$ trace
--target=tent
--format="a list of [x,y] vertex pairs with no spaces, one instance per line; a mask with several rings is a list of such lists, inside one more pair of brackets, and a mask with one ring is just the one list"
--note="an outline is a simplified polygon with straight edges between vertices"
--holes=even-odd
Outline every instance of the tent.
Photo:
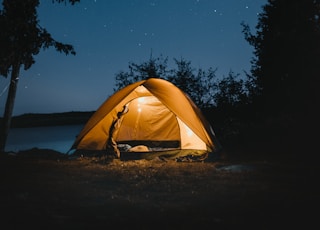
[[124,113],[118,125],[117,130],[112,132],[116,143],[122,155],[128,156],[139,153],[142,158],[152,159],[157,156],[164,156],[170,158],[174,158],[186,156],[204,156],[219,149],[219,144],[215,136],[213,129],[200,110],[184,92],[171,83],[163,79],[157,78],[148,78],[131,84],[121,89],[108,98],[94,113],[80,132],[70,149],[94,151],[106,150],[108,141],[111,135],[110,128],[116,119],[120,112]]

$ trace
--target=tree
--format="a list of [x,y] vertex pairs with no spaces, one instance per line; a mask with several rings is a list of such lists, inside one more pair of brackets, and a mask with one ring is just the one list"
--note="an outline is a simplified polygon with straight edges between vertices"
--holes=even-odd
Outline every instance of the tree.
[[276,116],[283,115],[295,117],[311,113],[317,105],[319,100],[318,85],[320,73],[320,32],[320,0],[268,0],[268,2],[263,8],[263,12],[259,15],[258,22],[256,26],[256,34],[252,34],[248,25],[243,23],[243,31],[245,38],[254,48],[254,57],[252,60],[251,77],[251,83],[255,82],[255,87],[251,87],[256,97],[254,102],[260,106],[261,111],[264,116]]
[[200,69],[195,74],[195,69],[191,67],[191,62],[186,60],[182,58],[180,60],[174,59],[177,69],[168,69],[167,64],[168,58],[164,58],[161,56],[157,58],[153,58],[152,55],[149,60],[140,64],[130,63],[128,72],[123,71],[119,72],[116,76],[116,88],[113,90],[116,91],[134,82],[152,77],[165,79],[171,82],[186,93],[200,108],[203,108],[213,106],[214,103],[213,98],[214,92],[216,85],[215,83],[216,79],[215,70],[211,68],[207,71]]
[[[39,5],[39,0],[27,0],[23,1],[17,0],[3,0],[2,4],[3,8],[0,12],[0,26],[1,30],[0,39],[0,75],[7,77],[11,74],[9,90],[6,102],[2,126],[0,130],[0,152],[4,152],[6,142],[10,127],[17,87],[19,76],[19,72],[22,65],[26,71],[35,63],[34,56],[38,54],[41,49],[46,49],[53,46],[58,52],[62,52],[66,54],[76,54],[72,45],[68,44],[64,44],[53,39],[51,35],[43,28],[39,24],[37,12],[37,8]],[[53,2],[67,2],[67,0],[53,0]],[[78,0],[68,0],[72,4],[80,1]]]
[[239,74],[235,75],[232,71],[230,71],[227,77],[225,77],[218,82],[217,85],[217,92],[214,96],[215,101],[217,107],[225,111],[226,115],[230,115],[235,112],[235,110],[247,101],[247,95],[245,87],[245,84],[243,79],[238,80]]
[[215,76],[216,69],[209,68],[208,72],[201,69],[198,69],[197,73],[195,69],[191,67],[191,62],[181,58],[180,60],[174,59],[176,66],[177,64],[177,69],[172,69],[170,77],[169,75],[168,80],[184,91],[199,107],[204,108],[213,106],[214,103],[212,99],[216,88],[215,79],[216,81],[216,74]]
[[120,71],[115,77],[116,81],[114,91],[116,91],[132,83],[145,79],[153,77],[156,78],[161,78],[166,79],[169,72],[169,70],[167,70],[167,64],[168,58],[164,58],[161,54],[159,58],[155,58],[151,55],[149,60],[140,64],[133,63],[133,62],[129,63],[129,72]]

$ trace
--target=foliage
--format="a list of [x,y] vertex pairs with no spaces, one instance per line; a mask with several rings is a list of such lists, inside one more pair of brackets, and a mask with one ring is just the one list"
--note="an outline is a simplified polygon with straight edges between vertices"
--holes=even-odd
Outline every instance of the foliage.
[[157,57],[159,58],[153,58],[152,55],[148,61],[141,64],[138,64],[131,62],[128,67],[129,68],[129,72],[120,71],[115,77],[116,81],[114,91],[116,91],[132,83],[145,79],[153,77],[166,79],[168,74],[167,66],[168,58],[164,58],[163,56]]
[[236,108],[247,101],[247,95],[245,87],[244,80],[242,79],[238,79],[240,80],[236,79],[239,78],[239,74],[235,75],[232,71],[230,71],[227,77],[225,77],[217,83],[218,92],[214,95],[215,102],[217,107],[222,108],[227,111],[233,108]]
[[214,92],[216,87],[215,82],[216,78],[215,71],[211,68],[207,71],[200,69],[197,71],[191,67],[191,62],[181,58],[180,60],[174,59],[176,66],[177,64],[177,69],[173,69],[170,75],[167,80],[168,80],[177,86],[181,89],[188,95],[192,98],[192,99],[198,106],[202,108],[209,107],[213,106],[214,102],[212,99],[213,92]]
[[73,5],[78,2],[80,2],[80,0],[52,0],[52,2],[56,2],[60,3],[64,2],[65,3],[69,2]]
[[[50,33],[48,33],[46,29],[40,26],[37,13],[37,8],[39,5],[39,0],[27,0],[23,1],[17,0],[3,0],[2,4],[3,6],[2,10],[0,10],[0,26],[1,30],[0,37],[0,75],[6,77],[11,73],[10,85],[6,102],[2,125],[0,131],[0,152],[4,151],[11,123],[12,115],[19,77],[20,68],[23,66],[26,71],[35,63],[34,56],[38,54],[41,49],[46,49],[50,47],[55,47],[56,51],[65,53],[66,55],[71,54],[76,55],[75,51],[72,45],[68,44],[64,44],[53,39]],[[68,0],[72,5],[80,0]],[[63,2],[67,2],[67,0],[56,0],[58,3]]]
[[33,57],[38,54],[41,48],[46,49],[52,46],[58,51],[67,54],[76,54],[72,46],[68,44],[64,44],[53,39],[46,29],[42,28],[39,24],[37,12],[37,8],[40,2],[36,0],[16,1],[18,0],[3,0],[3,9],[0,13],[0,26],[1,30],[0,41],[0,74],[7,78],[14,64],[23,65],[25,70],[29,69],[35,62]]
[[243,31],[245,38],[254,48],[254,58],[252,59],[251,82],[255,83],[255,87],[251,88],[256,96],[255,104],[261,104],[260,109],[264,115],[291,114],[307,113],[314,109],[319,98],[318,87],[316,82],[319,82],[320,66],[320,59],[318,58],[320,54],[320,0],[268,0],[268,2],[263,8],[263,12],[259,15],[258,22],[256,26],[256,34],[252,34],[248,25],[243,23]]
[[165,79],[171,82],[186,93],[199,107],[204,108],[214,106],[213,96],[216,88],[215,80],[216,81],[215,70],[211,68],[207,71],[200,69],[197,70],[191,67],[191,62],[181,58],[180,60],[174,59],[177,69],[168,69],[168,58],[164,58],[161,56],[157,58],[150,57],[149,61],[139,64],[133,63],[129,63],[129,72],[121,71],[115,76],[116,82],[116,88],[113,90],[116,91],[134,82],[152,77]]

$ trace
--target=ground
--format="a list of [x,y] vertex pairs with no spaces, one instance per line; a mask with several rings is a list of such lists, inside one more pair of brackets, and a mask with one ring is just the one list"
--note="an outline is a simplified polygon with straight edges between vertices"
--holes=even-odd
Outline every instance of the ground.
[[20,229],[24,228],[41,229],[92,229],[96,228],[137,229],[235,229],[239,228],[254,229],[287,229],[291,227],[309,229],[315,224],[318,217],[316,203],[318,199],[316,169],[300,161],[274,157],[251,157],[255,154],[240,158],[229,157],[216,159],[209,158],[202,162],[180,162],[160,159],[148,160],[122,160],[105,157],[70,157],[51,150],[34,149],[18,153],[2,153],[0,160],[0,209],[0,229]]

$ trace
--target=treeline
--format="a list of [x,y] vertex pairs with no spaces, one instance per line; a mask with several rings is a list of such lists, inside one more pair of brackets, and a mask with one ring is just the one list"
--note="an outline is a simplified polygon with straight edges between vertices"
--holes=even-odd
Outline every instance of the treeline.
[[[68,125],[85,124],[92,115],[95,112],[67,112],[63,113],[53,113],[45,114],[30,113],[12,117],[12,123],[11,128],[26,128],[30,127],[51,126]],[[0,118],[1,123],[3,118]]]
[[141,63],[129,63],[128,70],[119,72],[116,76],[116,90],[136,81],[152,77],[165,78],[186,92],[203,111],[213,126],[219,138],[225,145],[234,147],[238,143],[250,146],[257,144],[264,147],[266,151],[277,151],[290,153],[295,152],[299,153],[308,149],[312,151],[315,147],[317,130],[315,125],[318,121],[320,96],[319,91],[320,57],[320,1],[308,0],[269,0],[262,8],[262,12],[258,16],[258,22],[252,33],[250,28],[245,22],[241,23],[245,40],[254,48],[250,72],[245,72],[243,76],[231,71],[226,76],[218,77],[214,68],[206,70],[193,68],[190,61],[183,59],[174,59],[176,67],[172,69],[167,66],[167,58],[162,57],[156,58],[151,57],[148,61]]

